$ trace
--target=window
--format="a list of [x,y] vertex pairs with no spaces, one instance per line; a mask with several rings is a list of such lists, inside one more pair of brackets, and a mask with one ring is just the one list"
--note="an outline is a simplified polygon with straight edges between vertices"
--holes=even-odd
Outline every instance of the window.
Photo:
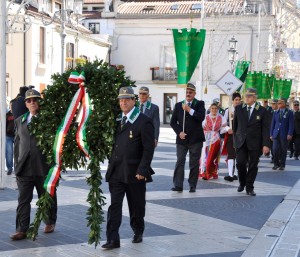
[[45,29],[44,27],[40,27],[40,39],[39,52],[40,54],[39,59],[39,63],[44,64],[45,64]]
[[47,0],[47,7],[46,7],[48,12],[50,12],[51,14],[52,10],[52,0]]
[[99,11],[103,10],[103,7],[92,7],[92,10],[95,11]]
[[83,11],[88,11],[88,8],[87,7],[83,7]]
[[197,10],[202,9],[202,5],[200,4],[193,4],[190,9],[193,10]]
[[170,9],[171,10],[178,10],[179,8],[179,4],[175,4],[171,6]]
[[100,34],[100,24],[98,23],[89,23],[89,30],[91,30],[93,34]]
[[66,68],[69,69],[73,67],[74,55],[74,43],[67,43],[66,46]]
[[56,2],[55,1],[54,12],[60,10],[61,10],[61,4]]

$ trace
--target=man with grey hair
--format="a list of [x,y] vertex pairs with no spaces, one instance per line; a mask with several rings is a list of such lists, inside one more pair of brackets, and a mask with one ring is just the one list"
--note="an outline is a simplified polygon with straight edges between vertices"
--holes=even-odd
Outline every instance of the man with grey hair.
[[152,120],[155,130],[155,146],[157,146],[159,135],[160,126],[159,107],[151,102],[149,99],[150,94],[149,93],[149,88],[144,86],[139,89],[139,100],[137,104],[137,105],[140,110],[140,112],[144,113],[147,116]]
[[294,116],[293,112],[286,107],[287,99],[283,98],[278,98],[278,109],[273,115],[270,131],[270,138],[273,142],[274,162],[273,170],[284,170],[285,168],[286,158],[288,146],[288,142],[292,139],[294,130]]
[[259,159],[262,153],[266,154],[269,152],[270,142],[268,137],[269,131],[269,126],[267,114],[267,110],[258,103],[257,102],[257,90],[253,88],[248,88],[245,94],[245,103],[241,105],[236,106],[234,114],[233,126],[234,138],[234,142],[236,150],[236,157],[239,182],[240,184],[237,190],[238,192],[242,192],[246,186],[247,195],[253,196],[257,195],[254,191],[254,183],[257,175]]

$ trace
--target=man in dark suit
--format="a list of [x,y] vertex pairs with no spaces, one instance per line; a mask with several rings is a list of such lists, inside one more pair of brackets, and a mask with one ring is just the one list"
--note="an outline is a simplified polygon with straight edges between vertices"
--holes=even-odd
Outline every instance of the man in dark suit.
[[159,107],[149,101],[149,88],[147,87],[141,87],[139,90],[139,100],[137,104],[137,105],[140,110],[140,112],[144,113],[147,116],[152,120],[155,130],[155,146],[157,146],[159,135],[160,126]]
[[[273,115],[273,110],[271,106],[269,106],[269,100],[267,99],[263,99],[262,104],[263,107],[266,108],[267,112],[268,120],[269,120],[269,124],[271,124]],[[265,156],[268,158],[270,158],[270,152]],[[269,138],[270,142],[270,147],[272,142],[272,141]]]
[[[26,238],[26,233],[29,227],[30,219],[31,203],[33,196],[33,191],[35,187],[39,198],[45,191],[43,184],[49,170],[49,167],[46,162],[46,159],[37,145],[36,139],[34,135],[30,134],[28,126],[30,126],[31,118],[37,115],[39,110],[39,101],[41,97],[40,93],[32,89],[26,90],[25,99],[25,104],[29,111],[15,120],[15,146],[14,150],[15,158],[15,171],[19,193],[18,200],[18,204],[16,218],[16,233],[10,236],[12,240],[21,240]],[[53,198],[53,204],[48,214],[48,220],[45,221],[46,225],[44,232],[46,233],[50,233],[54,231],[57,215],[57,206],[56,193]]]
[[238,192],[242,192],[246,186],[246,193],[251,196],[255,196],[254,187],[254,182],[257,176],[259,159],[262,153],[266,154],[269,152],[270,142],[268,136],[270,126],[268,122],[267,110],[261,106],[256,102],[257,98],[257,93],[256,89],[248,88],[245,94],[245,103],[235,108],[233,126],[234,138],[234,142],[236,150],[236,157],[239,182],[240,184],[237,190]]
[[286,158],[288,146],[288,143],[292,138],[294,130],[294,116],[293,112],[286,107],[287,99],[281,97],[278,101],[278,107],[279,107],[278,111],[274,113],[271,125],[270,132],[270,138],[273,142],[274,162],[273,170],[277,170],[279,168],[280,171],[285,169]]
[[196,93],[196,89],[194,85],[188,82],[186,90],[186,98],[183,102],[176,103],[170,124],[177,135],[176,142],[176,148],[177,160],[173,177],[173,182],[174,186],[171,191],[183,192],[184,170],[186,158],[188,150],[190,158],[189,161],[190,170],[188,182],[190,187],[190,193],[195,192],[198,180],[199,168],[199,161],[203,144],[205,140],[202,124],[205,117],[205,111],[204,102],[200,101],[195,98]]
[[139,108],[135,107],[135,96],[132,87],[122,87],[119,92],[119,102],[122,113],[118,119],[118,123],[113,150],[106,175],[106,181],[109,182],[109,189],[111,196],[111,204],[109,207],[107,215],[107,226],[106,231],[107,241],[101,248],[109,249],[120,248],[120,243],[119,228],[121,224],[122,214],[122,207],[123,199],[126,193],[129,210],[131,227],[134,233],[132,243],[138,243],[142,242],[143,238],[144,227],[146,183],[152,181],[151,175],[155,172],[150,167],[154,152],[154,127],[150,118],[140,112]]
[[299,160],[300,152],[300,115],[299,106],[299,102],[300,101],[296,100],[293,102],[294,112],[294,133],[293,137],[294,141],[294,152],[295,160]]
[[[274,113],[278,110],[278,100],[276,99],[272,99],[271,102],[271,116],[272,114],[270,124],[271,124],[273,117]],[[271,157],[271,163],[274,163],[274,157],[273,146],[273,142],[270,138],[270,151],[272,156]]]

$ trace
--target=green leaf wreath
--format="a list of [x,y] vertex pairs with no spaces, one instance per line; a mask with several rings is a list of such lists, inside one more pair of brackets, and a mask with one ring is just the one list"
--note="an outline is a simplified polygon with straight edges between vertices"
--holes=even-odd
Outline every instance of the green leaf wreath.
[[[68,84],[68,79],[72,71],[76,71],[80,74],[83,70],[85,74],[85,87],[91,99],[92,107],[92,112],[89,118],[86,128],[86,140],[91,154],[91,158],[88,163],[87,170],[91,172],[87,180],[90,190],[87,200],[90,204],[87,214],[87,225],[90,229],[88,243],[98,245],[101,237],[101,224],[104,220],[102,207],[105,205],[103,193],[101,189],[102,177],[100,171],[100,163],[104,161],[111,153],[116,127],[116,118],[120,111],[117,99],[119,88],[125,86],[134,86],[134,82],[125,76],[125,72],[99,60],[92,62],[88,62],[83,65],[79,65],[73,70],[69,70],[61,75],[57,74],[52,75],[53,85],[48,86],[43,92],[43,99],[40,103],[40,111],[38,116],[32,119],[30,130],[36,137],[40,148],[45,156],[50,167],[54,165],[53,145],[57,130],[64,116],[75,93],[78,89],[78,85]],[[62,155],[62,170],[71,169],[77,169],[87,164],[87,159],[77,146],[75,137],[78,126],[75,115],[65,140]],[[35,218],[27,233],[27,237],[35,240],[38,234],[38,231],[41,221],[47,219],[47,210],[50,208],[52,199],[49,193],[46,192],[37,202],[38,208],[36,212]]]

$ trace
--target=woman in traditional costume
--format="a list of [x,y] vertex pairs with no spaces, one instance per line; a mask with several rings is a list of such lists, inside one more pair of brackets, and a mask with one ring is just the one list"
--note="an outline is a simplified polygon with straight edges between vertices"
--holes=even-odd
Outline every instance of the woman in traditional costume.
[[200,161],[200,172],[199,177],[205,180],[207,180],[211,178],[216,179],[218,178],[218,168],[220,156],[221,142],[220,134],[226,133],[230,129],[227,125],[227,121],[225,120],[223,116],[218,113],[218,108],[217,104],[213,103],[210,107],[210,112],[205,118],[202,124],[205,136],[205,140],[202,150]]

